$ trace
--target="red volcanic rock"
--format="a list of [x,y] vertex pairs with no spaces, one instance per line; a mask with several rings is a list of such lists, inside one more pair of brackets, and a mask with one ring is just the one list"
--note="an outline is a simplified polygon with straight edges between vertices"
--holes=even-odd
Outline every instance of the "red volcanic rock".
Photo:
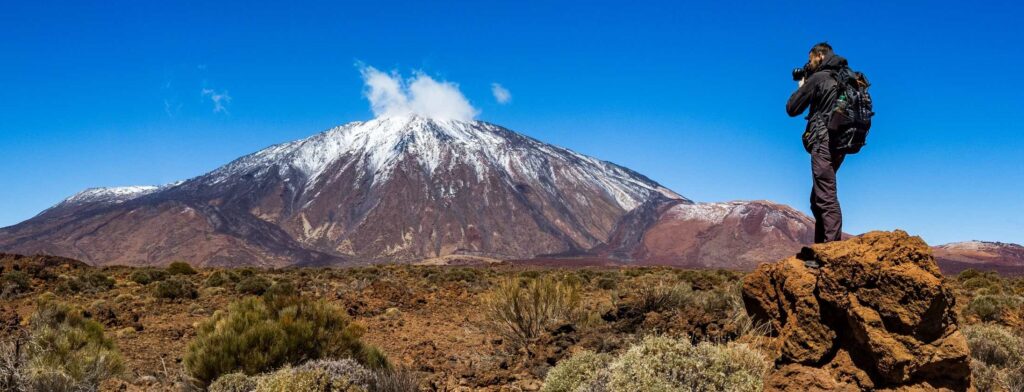
[[852,387],[862,390],[942,390],[965,391],[970,389],[969,353],[966,338],[958,329],[955,309],[955,298],[950,288],[943,284],[942,277],[927,245],[918,237],[912,237],[901,231],[868,233],[854,239],[813,246],[813,258],[822,266],[816,270],[809,269],[795,257],[776,263],[762,265],[744,279],[743,296],[748,312],[754,319],[771,323],[775,332],[773,346],[785,377],[769,377],[769,390],[801,390],[793,382],[803,379],[813,381],[817,390],[848,390]]

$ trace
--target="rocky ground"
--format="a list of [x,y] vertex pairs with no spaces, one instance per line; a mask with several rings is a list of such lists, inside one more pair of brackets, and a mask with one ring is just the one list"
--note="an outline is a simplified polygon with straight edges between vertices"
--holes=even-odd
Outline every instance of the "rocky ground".
[[[909,247],[898,250],[902,261],[886,267],[892,273],[916,268],[912,279],[892,282],[891,288],[911,292],[915,302],[887,296],[875,286],[856,286],[849,279],[862,265],[838,256],[850,253],[845,248],[819,252],[819,258],[838,260],[819,271],[808,271],[793,259],[745,276],[737,272],[709,270],[696,271],[666,268],[588,267],[559,269],[501,263],[482,266],[427,266],[393,265],[337,269],[315,268],[271,270],[239,269],[199,269],[197,273],[177,275],[195,287],[194,299],[188,292],[180,298],[160,298],[159,283],[149,282],[141,275],[158,270],[121,267],[93,268],[67,258],[0,256],[4,277],[0,327],[9,332],[25,326],[40,294],[48,292],[85,310],[88,316],[102,323],[124,356],[127,370],[121,376],[103,383],[106,390],[180,390],[185,374],[182,361],[200,323],[217,311],[275,281],[291,281],[304,296],[324,299],[343,308],[353,320],[367,328],[363,340],[380,348],[393,364],[411,371],[419,378],[421,390],[531,391],[541,389],[545,375],[556,363],[580,351],[619,352],[646,336],[659,335],[725,342],[764,332],[775,339],[796,334],[813,343],[777,355],[776,368],[768,377],[767,387],[787,390],[786,386],[772,384],[773,378],[845,378],[844,386],[919,385],[932,371],[956,378],[970,367],[966,344],[956,325],[993,324],[1024,334],[1023,280],[970,271],[946,278],[924,263]],[[580,298],[572,319],[547,327],[539,336],[520,342],[503,335],[483,303],[501,282],[511,279],[527,280],[548,277],[580,287]],[[760,281],[760,300],[783,291],[779,271],[790,265],[793,274],[809,278],[802,289],[817,293],[794,297],[803,305],[781,306],[774,300],[764,301],[766,312],[809,314],[827,307],[829,316],[837,319],[870,318],[869,309],[882,314],[878,321],[838,325],[800,325],[776,321],[770,330],[749,317],[740,294],[746,279],[749,298]],[[890,369],[867,369],[863,359],[872,343],[859,342],[847,329],[852,325],[872,325],[865,333],[884,341],[899,340],[910,353],[941,338],[949,338],[949,360],[937,364],[893,360]],[[870,306],[849,306],[849,299],[828,296],[842,291],[876,293]],[[855,370],[833,377],[834,371],[826,370],[824,376],[807,369],[834,369],[843,365]],[[949,380],[927,385],[958,390],[962,385]],[[26,286],[9,277],[15,270],[28,277]],[[819,279],[836,287],[813,290]],[[877,310],[891,305],[901,310],[891,314]],[[901,340],[904,335],[919,336],[916,342]],[[943,322],[936,324],[923,320],[930,317]]]

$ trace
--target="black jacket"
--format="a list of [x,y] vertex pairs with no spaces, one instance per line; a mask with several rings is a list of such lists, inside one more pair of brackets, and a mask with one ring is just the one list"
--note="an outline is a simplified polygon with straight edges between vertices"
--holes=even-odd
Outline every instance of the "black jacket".
[[805,147],[809,152],[812,145],[824,139],[827,135],[827,129],[825,125],[826,116],[820,116],[826,111],[833,107],[836,99],[836,79],[827,71],[840,69],[847,66],[847,60],[841,56],[833,55],[823,60],[822,64],[806,79],[804,85],[796,90],[790,97],[787,103],[786,109],[789,116],[794,117],[799,115],[809,108],[808,121],[803,138]]

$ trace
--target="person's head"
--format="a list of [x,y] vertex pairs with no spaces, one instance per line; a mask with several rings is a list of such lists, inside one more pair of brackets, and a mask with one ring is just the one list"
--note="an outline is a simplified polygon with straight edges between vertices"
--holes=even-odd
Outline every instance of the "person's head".
[[809,64],[811,69],[817,69],[822,63],[827,58],[834,54],[833,49],[827,42],[821,42],[812,47],[809,53]]

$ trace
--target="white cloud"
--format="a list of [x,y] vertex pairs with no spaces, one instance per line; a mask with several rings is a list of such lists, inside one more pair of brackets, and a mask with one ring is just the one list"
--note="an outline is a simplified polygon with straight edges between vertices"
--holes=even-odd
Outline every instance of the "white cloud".
[[480,112],[474,108],[460,91],[457,84],[445,81],[438,81],[421,72],[414,72],[411,78],[405,79],[396,72],[388,73],[382,72],[371,66],[359,65],[365,86],[364,94],[370,102],[372,110],[377,117],[399,116],[414,114],[436,119],[448,119],[470,121]]
[[492,93],[497,103],[504,105],[511,101],[512,96],[509,90],[497,83],[492,83],[491,88]]
[[204,97],[209,97],[214,105],[213,112],[216,113],[223,113],[227,114],[228,112],[226,105],[231,102],[232,98],[227,91],[224,91],[219,93],[212,89],[208,88],[203,88],[201,92]]

